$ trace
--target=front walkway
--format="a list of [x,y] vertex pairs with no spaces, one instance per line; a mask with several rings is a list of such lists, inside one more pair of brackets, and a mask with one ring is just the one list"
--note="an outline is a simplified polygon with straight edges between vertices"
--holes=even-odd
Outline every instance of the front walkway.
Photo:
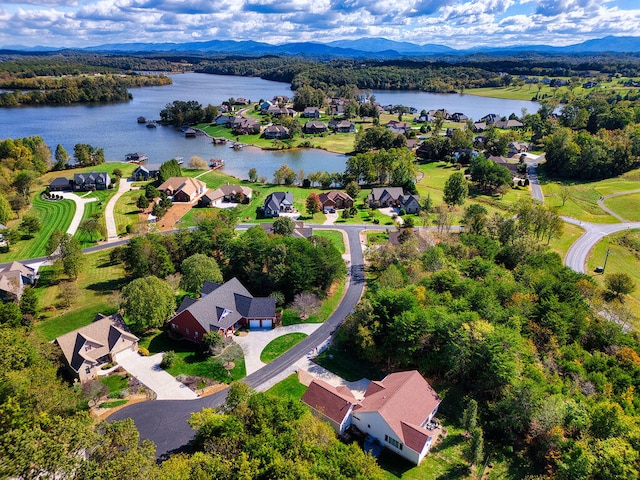
[[235,336],[234,339],[242,348],[245,358],[246,374],[249,375],[266,365],[260,359],[261,354],[266,345],[276,338],[289,333],[300,332],[309,335],[319,328],[323,324],[317,323],[309,324],[299,324],[276,328],[268,330],[252,330],[247,335],[241,336]]
[[146,357],[140,355],[135,351],[127,350],[116,355],[116,362],[147,387],[155,392],[158,400],[188,400],[198,398],[197,394],[161,368],[160,365],[164,353],[159,353],[155,355]]
[[82,220],[84,213],[84,207],[86,203],[93,202],[99,200],[96,198],[89,198],[81,197],[72,192],[55,192],[63,197],[63,198],[71,200],[75,203],[76,209],[72,220],[66,232],[68,234],[72,236],[75,234]]

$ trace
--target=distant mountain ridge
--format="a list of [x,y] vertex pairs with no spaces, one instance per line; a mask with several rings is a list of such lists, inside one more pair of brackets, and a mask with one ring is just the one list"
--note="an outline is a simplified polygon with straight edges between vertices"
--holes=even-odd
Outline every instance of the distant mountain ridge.
[[[174,43],[145,43],[139,42],[110,44],[74,49],[92,52],[119,53],[174,53],[260,55],[272,54],[276,55],[317,56],[355,58],[365,58],[369,57],[390,58],[413,56],[463,55],[473,53],[485,53],[502,54],[526,52],[568,54],[605,53],[640,53],[640,37],[626,36],[622,37],[608,36],[603,38],[590,40],[577,44],[559,47],[544,45],[515,45],[499,47],[483,46],[460,50],[437,44],[419,44],[395,41],[383,38],[364,38],[353,40],[338,40],[327,43],[309,42],[296,42],[277,45],[249,40],[240,41],[228,40],[214,40],[198,42]],[[47,51],[72,50],[67,48],[7,46],[2,51],[42,52]]]

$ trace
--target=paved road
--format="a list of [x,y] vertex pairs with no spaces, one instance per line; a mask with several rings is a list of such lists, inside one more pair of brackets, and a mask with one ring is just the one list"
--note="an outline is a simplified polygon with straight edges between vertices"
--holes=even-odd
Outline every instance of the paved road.
[[534,160],[526,160],[527,168],[527,172],[530,182],[532,197],[544,204],[544,196],[537,175],[537,170],[536,170],[538,163],[544,159],[544,155],[542,155]]
[[625,230],[640,228],[640,222],[633,222],[617,224],[595,224],[587,222],[583,222],[569,217],[561,217],[565,222],[580,226],[581,228],[585,229],[585,233],[575,242],[570,247],[565,258],[565,265],[578,272],[582,273],[586,273],[586,260],[589,253],[598,242],[608,235]]
[[[153,440],[157,447],[156,453],[160,458],[183,449],[193,437],[194,433],[187,423],[190,413],[199,411],[205,407],[221,406],[226,396],[226,390],[210,396],[188,401],[167,401],[159,400],[131,405],[114,413],[109,420],[120,420],[126,418],[132,418],[143,438]],[[247,376],[243,381],[256,390],[274,378],[286,372],[294,363],[327,340],[355,307],[363,292],[364,286],[364,261],[359,236],[362,226],[343,226],[338,227],[348,234],[351,257],[350,280],[343,299],[334,313],[311,335],[265,367]]]

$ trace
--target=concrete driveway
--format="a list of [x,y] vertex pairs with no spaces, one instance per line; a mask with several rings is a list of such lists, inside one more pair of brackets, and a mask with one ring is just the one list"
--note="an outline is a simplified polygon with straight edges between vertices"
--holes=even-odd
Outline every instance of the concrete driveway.
[[276,328],[271,330],[256,330],[250,331],[247,335],[234,337],[234,339],[241,347],[244,353],[246,370],[247,376],[265,366],[265,364],[260,359],[260,355],[265,346],[274,339],[283,335],[294,332],[300,332],[309,335],[317,330],[323,324],[298,324],[289,326]]
[[198,398],[197,394],[176,379],[161,368],[160,365],[164,353],[159,353],[155,355],[146,357],[140,355],[136,352],[129,350],[119,353],[116,357],[117,363],[147,387],[155,392],[157,396],[157,400],[189,400]]

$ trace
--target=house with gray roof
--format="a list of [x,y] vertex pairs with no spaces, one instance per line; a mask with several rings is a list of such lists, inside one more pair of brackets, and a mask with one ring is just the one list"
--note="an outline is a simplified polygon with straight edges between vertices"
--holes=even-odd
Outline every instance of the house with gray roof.
[[214,282],[205,282],[201,291],[201,298],[197,300],[189,297],[184,298],[174,317],[169,320],[169,327],[172,335],[189,340],[200,344],[204,335],[210,332],[218,332],[225,336],[231,335],[239,328],[246,325],[253,329],[258,328],[272,328],[276,318],[276,298],[262,297],[253,297],[236,277],[223,284],[218,284]]
[[73,185],[73,190],[78,191],[83,191],[104,190],[108,188],[111,183],[111,178],[107,172],[95,172],[87,173],[74,174]]
[[60,346],[69,367],[79,379],[81,383],[85,383],[97,377],[102,365],[117,361],[117,354],[127,350],[137,351],[139,338],[129,332],[123,319],[119,314],[108,316],[99,314],[92,323],[56,338],[55,342]]
[[263,206],[260,208],[260,212],[264,218],[269,218],[278,217],[280,213],[293,212],[294,199],[292,192],[273,192],[265,198]]
[[419,213],[420,209],[419,197],[416,195],[405,193],[402,187],[378,187],[371,190],[373,191],[369,194],[368,198],[371,208],[375,208],[396,207],[404,210],[408,213]]

